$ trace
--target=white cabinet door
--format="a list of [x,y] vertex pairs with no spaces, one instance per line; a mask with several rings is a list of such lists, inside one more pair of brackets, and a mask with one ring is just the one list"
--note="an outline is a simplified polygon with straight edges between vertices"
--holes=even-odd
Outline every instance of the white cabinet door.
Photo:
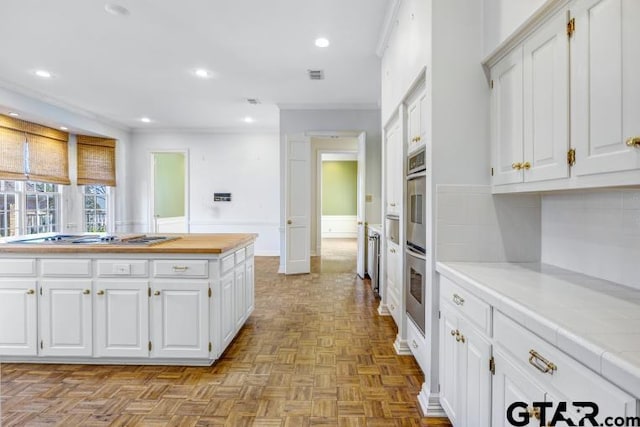
[[245,264],[246,268],[245,281],[245,312],[247,317],[252,313],[254,309],[255,299],[255,282],[254,261],[254,257],[246,258]]
[[58,280],[43,280],[40,284],[41,289],[39,325],[41,336],[41,356],[92,356],[92,299],[91,295],[92,285],[91,280],[76,280],[72,279]]
[[387,278],[386,283],[388,291],[394,294],[394,295],[398,301],[402,297],[400,281],[400,265],[401,261],[399,245],[387,240],[386,267],[386,272]]
[[8,279],[0,281],[0,355],[20,355],[33,356],[37,354],[37,307],[36,284],[35,280]]
[[235,267],[235,281],[234,285],[235,299],[235,329],[239,330],[242,326],[246,317],[245,296],[245,267],[243,262]]
[[461,408],[458,412],[458,426],[464,426],[491,427],[491,373],[489,369],[489,361],[491,357],[491,345],[488,339],[478,332],[463,318],[459,318],[459,327],[462,339],[460,340],[461,348],[459,373],[461,381]]
[[227,347],[232,340],[235,334],[234,299],[234,283],[235,275],[233,270],[221,278],[221,325],[220,323],[222,342],[222,352]]
[[426,93],[424,87],[422,85],[411,99],[407,107],[407,151],[412,152],[424,143],[426,142]]
[[458,320],[456,314],[449,310],[446,304],[441,303],[440,322],[440,403],[454,427],[458,425],[459,421],[458,413],[461,406],[461,401],[462,397],[460,387],[460,343],[456,339],[458,330]]
[[404,179],[402,164],[402,135],[400,127],[397,122],[388,130],[385,146],[385,154],[386,206],[386,213],[399,214],[400,210],[402,195],[402,183]]
[[576,162],[574,171],[577,176],[636,169],[640,168],[640,146],[634,148],[624,144],[629,138],[640,137],[640,80],[637,73],[640,68],[640,38],[638,34],[638,23],[640,19],[640,2],[633,0],[578,0],[570,10],[575,20],[575,30],[571,42],[571,74],[572,88],[571,107],[572,145],[576,150]]
[[209,285],[207,281],[187,279],[179,281],[173,280],[152,282],[151,327],[152,357],[173,358],[208,358],[209,333],[208,324],[209,315],[208,308],[209,304],[208,297]]
[[148,348],[149,336],[149,307],[148,282],[144,280],[102,280],[96,282],[94,297],[96,336],[96,347],[97,355],[103,357],[146,357],[150,354]]
[[524,165],[524,181],[529,182],[569,177],[569,167],[567,163],[567,152],[569,148],[569,106],[568,102],[569,92],[569,72],[568,68],[569,42],[566,33],[566,13],[558,14],[532,35],[524,44],[523,74],[524,84],[524,154],[522,161]]
[[[515,425],[507,417],[511,417],[519,423],[529,419],[529,423],[517,425],[536,426],[540,426],[539,421],[534,417],[530,417],[523,413],[533,409],[532,402],[544,402],[545,397],[545,393],[541,387],[530,379],[526,374],[510,362],[500,351],[494,349],[495,371],[492,382],[492,408],[491,425],[495,427],[505,427]],[[509,408],[515,402],[525,402],[526,408]]]
[[522,68],[523,50],[521,45],[499,62],[491,70],[491,76],[493,87],[491,94],[491,141],[492,149],[493,185],[516,183],[523,182],[523,173],[518,164],[522,164],[523,154],[523,72]]

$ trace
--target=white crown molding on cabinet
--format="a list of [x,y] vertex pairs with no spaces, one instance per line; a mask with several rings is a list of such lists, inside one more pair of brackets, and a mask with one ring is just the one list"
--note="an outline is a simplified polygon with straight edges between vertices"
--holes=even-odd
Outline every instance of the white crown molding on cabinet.
[[392,31],[394,23],[396,22],[402,0],[394,0],[389,3],[385,16],[376,48],[376,53],[378,57],[382,58],[387,47]]
[[508,53],[522,42],[546,21],[568,4],[571,0],[548,0],[541,6],[522,24],[508,37],[501,43],[481,62],[488,82],[490,81],[490,69]]

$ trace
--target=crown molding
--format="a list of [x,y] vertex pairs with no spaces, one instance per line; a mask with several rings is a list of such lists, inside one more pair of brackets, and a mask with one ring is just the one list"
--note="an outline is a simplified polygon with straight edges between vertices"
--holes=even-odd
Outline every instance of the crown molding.
[[377,110],[380,108],[377,102],[373,102],[369,103],[282,103],[276,104],[281,111],[284,110]]
[[402,0],[393,0],[389,2],[376,47],[376,55],[381,58],[382,58],[386,49],[395,24],[397,22],[397,18]]

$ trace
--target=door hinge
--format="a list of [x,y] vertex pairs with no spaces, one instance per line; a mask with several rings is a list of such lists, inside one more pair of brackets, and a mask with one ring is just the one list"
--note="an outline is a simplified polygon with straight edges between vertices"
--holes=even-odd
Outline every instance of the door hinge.
[[494,169],[492,166],[491,171],[491,176],[494,176]]
[[211,352],[212,350],[212,344],[213,343],[209,342],[208,347],[208,351]]
[[438,314],[438,319],[441,319],[441,312],[439,309]]
[[438,385],[438,392],[442,391],[441,390],[441,387],[439,383]]
[[42,296],[43,295],[43,291],[42,286],[39,290],[40,295]]
[[151,297],[151,289],[149,286],[148,291],[148,297]]
[[208,288],[208,297],[211,298],[212,296],[212,292],[211,288]]
[[567,155],[567,162],[569,166],[574,166],[576,162],[576,152],[574,148],[572,148],[568,150]]
[[151,351],[152,351],[152,343],[153,342],[149,341],[148,346],[148,350]]
[[489,369],[492,375],[495,375],[495,360],[493,356],[489,359]]
[[566,30],[567,34],[568,37],[571,38],[575,31],[575,18],[572,18],[568,21]]
[[489,85],[492,90],[494,87],[494,81],[492,80],[491,79]]
[[41,340],[40,344],[40,348],[43,349],[43,340]]

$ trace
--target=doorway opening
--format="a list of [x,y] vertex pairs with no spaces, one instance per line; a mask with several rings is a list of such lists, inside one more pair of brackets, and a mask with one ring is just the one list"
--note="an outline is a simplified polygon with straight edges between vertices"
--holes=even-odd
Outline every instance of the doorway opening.
[[188,214],[188,152],[181,150],[168,150],[149,153],[151,157],[151,174],[150,181],[151,185],[149,210],[150,214],[149,233],[189,233]]

